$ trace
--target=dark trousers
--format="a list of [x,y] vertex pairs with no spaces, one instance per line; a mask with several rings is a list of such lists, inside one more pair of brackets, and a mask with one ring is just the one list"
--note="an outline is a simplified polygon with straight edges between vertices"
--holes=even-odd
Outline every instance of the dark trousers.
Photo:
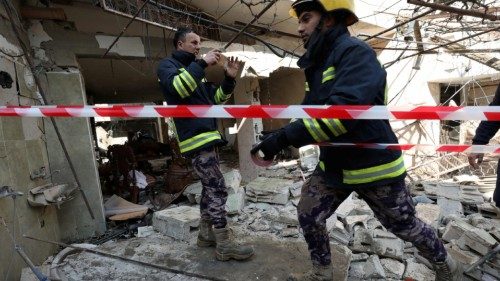
[[201,218],[212,222],[215,228],[224,228],[227,224],[225,207],[228,195],[223,175],[220,170],[218,155],[213,148],[212,149],[204,150],[194,153],[192,160],[192,165],[194,170],[200,178],[203,187],[201,197],[200,208]]
[[327,186],[321,173],[315,172],[309,180],[302,186],[301,197],[298,207],[298,218],[314,264],[321,265],[330,265],[331,257],[329,241],[329,235],[326,228],[326,219],[330,217],[344,200],[354,191],[370,206],[376,217],[386,229],[403,240],[410,242],[431,262],[445,261],[447,254],[442,242],[432,228],[416,217],[415,207],[410,194],[403,180],[389,185],[374,187],[368,187],[349,190],[345,189],[336,189]]

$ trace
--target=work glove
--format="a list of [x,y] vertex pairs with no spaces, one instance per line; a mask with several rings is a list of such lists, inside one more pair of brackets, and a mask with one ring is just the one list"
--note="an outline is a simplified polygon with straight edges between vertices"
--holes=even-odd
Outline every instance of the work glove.
[[257,144],[252,148],[251,153],[252,155],[257,154],[260,150],[264,155],[263,159],[267,161],[273,160],[275,156],[283,149],[290,145],[286,136],[284,129],[280,129],[278,130],[269,132],[265,131],[262,132],[262,136],[260,138],[261,142]]

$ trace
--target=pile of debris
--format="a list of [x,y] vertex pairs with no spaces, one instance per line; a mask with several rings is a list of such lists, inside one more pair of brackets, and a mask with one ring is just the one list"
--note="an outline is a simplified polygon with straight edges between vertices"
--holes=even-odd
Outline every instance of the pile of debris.
[[[498,280],[500,276],[500,260],[495,257],[485,262],[483,256],[491,256],[493,250],[500,242],[500,216],[488,201],[491,197],[488,193],[493,188],[490,180],[481,181],[476,177],[461,177],[452,180],[436,182],[423,182],[410,186],[418,217],[434,227],[444,242],[449,254],[467,268],[471,268],[466,280]],[[331,241],[332,255],[335,260],[335,280],[402,280],[408,278],[415,280],[434,280],[434,274],[430,262],[422,257],[411,243],[405,242],[386,230],[374,216],[373,210],[353,192],[339,207],[333,216],[326,221]],[[242,186],[241,177],[238,170],[232,169],[224,174],[229,194],[226,206],[231,226],[237,235],[247,240],[257,237],[285,243],[304,243],[297,216],[297,206],[302,185],[311,172],[303,173],[297,162],[285,162],[266,170],[256,179]],[[152,226],[139,228],[138,237],[162,234],[172,238],[179,243],[192,243],[196,236],[200,218],[199,209],[202,187],[199,181],[187,187],[184,193],[188,200],[154,213]],[[308,263],[309,257],[304,253],[303,262]]]

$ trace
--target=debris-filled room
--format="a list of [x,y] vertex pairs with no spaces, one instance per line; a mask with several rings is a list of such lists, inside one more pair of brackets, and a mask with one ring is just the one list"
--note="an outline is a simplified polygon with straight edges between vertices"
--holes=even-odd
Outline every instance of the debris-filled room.
[[224,280],[233,281],[415,280],[500,280],[500,183],[499,179],[500,125],[500,0],[453,1],[419,0],[395,1],[317,0],[0,0],[0,280]]

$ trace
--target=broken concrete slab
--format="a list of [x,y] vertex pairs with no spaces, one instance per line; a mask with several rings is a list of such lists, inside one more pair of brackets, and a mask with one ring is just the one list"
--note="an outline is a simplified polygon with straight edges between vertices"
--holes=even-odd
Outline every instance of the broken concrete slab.
[[331,243],[330,244],[332,258],[335,262],[334,263],[335,265],[333,271],[333,280],[346,281],[348,277],[349,270],[351,262],[352,254],[351,250],[348,247]]
[[359,229],[354,232],[354,240],[353,244],[350,248],[355,252],[364,252],[372,254],[376,254],[383,257],[395,258],[396,259],[401,260],[404,253],[404,242],[389,232],[377,229],[373,230]]
[[[223,174],[225,183],[226,185],[228,194],[235,194],[241,191],[240,182],[241,184],[241,175],[238,169],[233,169],[228,172]],[[190,185],[189,185],[183,193],[188,199],[192,204],[200,204],[201,195],[203,187],[202,186],[201,181],[199,181]]]
[[367,261],[370,256],[366,253],[360,253],[356,254],[353,254],[351,260],[351,262],[356,262]]
[[299,198],[301,194],[301,190],[304,183],[303,181],[299,181],[294,183],[289,187],[290,193],[293,198]]
[[240,188],[234,193],[228,194],[228,197],[226,203],[226,208],[227,214],[231,215],[235,214],[239,214],[244,207],[245,205],[245,193],[244,189]]
[[438,220],[440,211],[440,207],[434,204],[429,204],[421,203],[416,206],[416,216],[427,224],[432,225]]
[[[332,240],[339,243],[339,244],[348,245],[351,240],[352,236],[344,227],[344,226],[341,221],[336,220],[334,225],[333,226],[329,231],[329,235]],[[327,229],[329,228],[328,223],[328,219],[327,222]]]
[[153,226],[145,226],[143,227],[138,227],[137,230],[138,230],[137,237],[141,238],[150,236],[151,235],[154,233],[154,229]]
[[385,272],[380,261],[379,257],[376,255],[371,255],[366,262],[365,267],[365,271],[364,278],[368,279],[377,278],[386,278]]
[[455,240],[460,238],[465,232],[469,231],[473,231],[478,228],[476,228],[466,222],[465,222],[461,220],[457,220],[451,222],[447,225],[444,233],[442,237],[443,241],[450,242],[455,239]]
[[448,254],[452,257],[457,261],[463,264],[470,265],[471,265],[475,262],[481,258],[477,255],[469,251],[465,251],[460,249],[459,246],[453,242],[445,245]]
[[487,253],[496,245],[497,241],[487,232],[485,230],[476,228],[474,231],[467,231],[457,240],[457,244],[459,245],[461,249],[465,249],[467,247],[483,255]]
[[274,178],[259,177],[249,183],[246,187],[246,191],[247,199],[252,202],[264,202],[283,205],[287,204],[289,197],[289,188],[293,183],[294,181]]
[[349,280],[364,280],[365,266],[366,262],[351,262],[351,263],[348,274],[349,276]]
[[355,229],[356,227],[360,227],[365,229],[369,228],[367,226],[368,220],[369,220],[373,217],[370,215],[349,215],[345,218],[345,222],[347,230],[352,233]]
[[380,262],[385,272],[386,279],[387,278],[391,278],[399,280],[402,279],[405,269],[405,265],[397,260],[387,258],[385,259],[380,259]]
[[373,212],[366,202],[363,200],[355,199],[354,197],[355,193],[352,193],[348,198],[341,203],[335,212],[335,213],[340,220],[344,220],[350,215],[368,215],[373,216]]
[[407,278],[411,278],[418,281],[434,280],[435,278],[435,273],[430,269],[424,265],[416,262],[413,260],[407,260],[406,263],[407,261],[406,269],[403,275],[403,279]]
[[500,208],[498,208],[492,205],[492,203],[484,203],[482,204],[477,206],[479,212],[482,216],[490,218],[500,219]]
[[154,213],[153,218],[153,226],[155,230],[163,234],[173,238],[185,241],[188,241],[192,232],[199,226],[200,216],[200,212],[198,208],[186,206],[177,207],[160,211]]
[[449,182],[428,182],[426,183],[422,183],[425,192],[428,197],[432,199],[443,197],[448,199],[460,201],[464,203],[471,204],[480,204],[485,203],[481,193],[476,186],[472,186],[460,185],[455,183]]
[[463,207],[460,201],[447,199],[448,198],[439,197],[437,200],[437,205],[439,206],[440,210],[439,218],[445,217],[451,215],[463,216],[464,212]]
[[484,230],[489,232],[495,228],[500,229],[500,220],[498,219],[493,219],[484,217],[480,214],[476,213],[468,216],[467,217],[469,223],[475,227],[480,228]]

